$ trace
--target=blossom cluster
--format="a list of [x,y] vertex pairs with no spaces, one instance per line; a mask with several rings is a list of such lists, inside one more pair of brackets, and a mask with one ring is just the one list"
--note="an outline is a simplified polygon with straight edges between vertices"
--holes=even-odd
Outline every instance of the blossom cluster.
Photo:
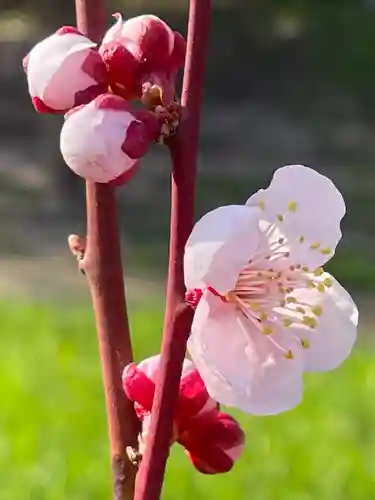
[[[348,357],[356,340],[358,321],[358,309],[348,292],[323,267],[333,256],[341,237],[341,222],[346,210],[342,195],[328,177],[302,165],[289,165],[276,170],[268,188],[259,190],[242,205],[222,206],[204,215],[195,225],[186,244],[184,255],[184,272],[187,302],[195,311],[187,347],[191,359],[184,362],[174,423],[173,440],[184,447],[189,459],[200,472],[211,474],[228,472],[243,450],[245,438],[238,421],[220,410],[220,404],[240,409],[252,415],[274,415],[294,408],[302,401],[304,373],[333,370]],[[115,24],[108,30],[99,47],[75,28],[65,26],[35,46],[24,61],[32,103],[40,113],[65,113],[60,142],[62,154],[68,166],[79,175],[94,182],[120,184],[131,177],[140,158],[173,120],[176,74],[185,57],[185,40],[156,16],[141,16],[125,21],[117,14]],[[159,355],[126,367],[123,374],[123,389],[134,405],[142,426],[140,453],[147,440],[159,363]],[[145,107],[135,110],[130,102],[139,99]]]
[[[116,22],[107,32],[99,46],[73,27],[65,26],[37,44],[24,59],[23,63],[33,104],[37,111],[43,113],[65,113],[65,121],[61,131],[60,146],[65,162],[74,172],[86,179],[96,182],[121,184],[131,177],[139,159],[145,154],[151,144],[160,136],[161,130],[176,119],[175,113],[171,113],[175,97],[175,79],[178,70],[184,62],[185,52],[185,41],[179,33],[173,31],[165,22],[153,15],[145,15],[123,21],[120,14],[115,14]],[[146,105],[140,111],[131,106],[131,100],[139,99]]]

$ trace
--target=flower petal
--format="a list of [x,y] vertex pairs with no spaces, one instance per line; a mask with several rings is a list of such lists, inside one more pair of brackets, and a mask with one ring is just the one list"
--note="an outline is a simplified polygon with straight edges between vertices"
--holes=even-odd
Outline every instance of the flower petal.
[[[147,358],[143,360],[138,364],[138,368],[144,372],[151,380],[156,381],[156,374],[159,366],[160,360],[160,353],[151,357]],[[184,359],[182,370],[182,374],[181,377],[183,378],[188,375],[189,375],[196,370],[192,361],[188,359]]]
[[300,302],[321,308],[321,313],[317,320],[317,327],[313,329],[292,325],[295,334],[308,343],[309,347],[305,351],[305,371],[328,371],[336,368],[348,357],[356,340],[359,314],[356,306],[348,292],[329,274],[325,273],[324,278],[329,280],[333,284],[322,293],[315,289],[296,289],[292,295]]
[[252,326],[232,304],[223,302],[207,291],[200,302],[196,311],[188,344],[190,354],[207,387],[209,394],[222,404],[237,407],[249,413],[259,415],[275,414],[291,409],[300,402],[303,390],[302,376],[304,357],[302,346],[296,339],[281,332],[266,336]]
[[345,214],[345,204],[342,196],[331,180],[312,169],[301,165],[289,165],[277,170],[268,188],[259,191],[249,198],[246,204],[250,206],[258,206],[262,208],[265,220],[278,226],[280,230],[288,240],[295,262],[313,267],[319,266],[331,258],[341,237],[340,222]]
[[206,286],[211,286],[221,293],[226,293],[234,287],[240,271],[247,262],[253,257],[258,245],[258,217],[260,212],[257,208],[242,206],[232,205],[218,208],[206,214],[196,223],[186,244],[184,260],[185,281],[187,289],[202,288]]

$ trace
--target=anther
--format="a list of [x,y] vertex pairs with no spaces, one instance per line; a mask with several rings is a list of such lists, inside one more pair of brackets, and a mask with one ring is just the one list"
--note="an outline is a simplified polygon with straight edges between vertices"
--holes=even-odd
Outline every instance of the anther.
[[323,249],[322,250],[321,248],[320,253],[324,255],[328,255],[332,253],[332,249],[328,247]]
[[306,349],[308,349],[310,346],[310,342],[306,339],[302,338],[304,339],[301,339],[301,343],[303,348]]
[[310,248],[313,250],[317,250],[320,246],[320,242],[316,242],[312,244],[311,243]]
[[288,206],[288,210],[291,212],[296,212],[297,208],[297,205],[295,201],[291,201]]
[[274,331],[272,327],[270,326],[263,326],[262,329],[262,333],[265,335],[269,335],[273,333]]
[[322,275],[324,272],[323,268],[319,267],[314,271],[314,275],[318,277]]
[[320,306],[315,306],[311,309],[313,313],[313,314],[319,317],[320,315],[321,317],[322,311],[322,307]]

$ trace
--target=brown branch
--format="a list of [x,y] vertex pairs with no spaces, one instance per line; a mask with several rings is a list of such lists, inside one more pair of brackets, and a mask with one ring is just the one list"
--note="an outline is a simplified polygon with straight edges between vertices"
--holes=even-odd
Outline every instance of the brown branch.
[[[133,496],[136,469],[129,459],[127,451],[128,446],[137,448],[138,423],[134,411],[133,404],[127,400],[123,392],[121,379],[123,368],[132,361],[132,350],[126,308],[115,193],[113,187],[103,184],[86,182],[87,202],[87,240],[86,249],[80,265],[87,277],[92,297],[97,329],[107,411],[112,465],[114,477],[114,500],[132,500]],[[76,0],[77,24],[79,30],[98,43],[103,36],[106,25],[105,0]]]
[[183,258],[185,244],[193,226],[196,171],[198,152],[200,115],[203,95],[205,60],[211,14],[211,0],[190,0],[190,10],[186,60],[182,96],[182,102],[184,118],[177,133],[169,143],[173,163],[172,178],[172,197],[169,268],[166,311],[160,364],[148,441],[136,482],[135,500],[158,500],[161,493],[166,463],[168,457],[172,434],[174,410],[178,394],[180,377],[193,315],[193,311],[184,303],[184,293]]

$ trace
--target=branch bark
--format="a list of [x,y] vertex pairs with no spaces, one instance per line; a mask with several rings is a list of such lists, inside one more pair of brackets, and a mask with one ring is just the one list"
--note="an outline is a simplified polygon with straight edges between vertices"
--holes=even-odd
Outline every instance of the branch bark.
[[199,127],[204,85],[205,62],[211,15],[211,0],[190,0],[190,6],[187,49],[182,96],[183,118],[177,134],[171,139],[169,144],[172,160],[172,201],[171,214],[169,268],[166,309],[160,365],[152,413],[150,429],[145,452],[137,478],[134,500],[158,500],[161,493],[166,464],[168,458],[172,434],[174,410],[178,394],[183,360],[185,356],[186,344],[190,332],[193,315],[193,311],[184,302],[185,288],[184,284],[183,263],[184,248],[194,222],[194,207],[196,174],[199,142]]
[[[117,214],[117,207],[114,188],[105,184],[86,182],[87,215],[87,237],[86,248],[80,266],[87,276],[93,303],[96,321],[106,403],[110,443],[110,449],[114,479],[114,500],[133,500],[136,469],[129,459],[127,453],[127,447],[137,447],[137,439],[139,427],[132,402],[127,400],[122,388],[122,372],[125,366],[131,362],[133,357],[127,316]],[[76,0],[77,28],[94,41],[100,42],[106,27],[105,0]]]

